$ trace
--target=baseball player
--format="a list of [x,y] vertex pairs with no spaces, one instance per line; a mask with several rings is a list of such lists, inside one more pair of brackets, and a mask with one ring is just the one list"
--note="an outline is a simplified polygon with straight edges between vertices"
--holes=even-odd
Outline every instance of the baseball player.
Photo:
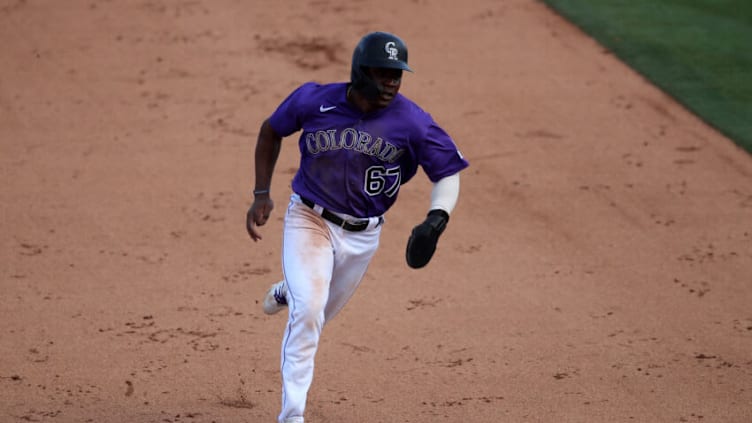
[[468,166],[451,137],[420,107],[399,93],[403,71],[409,71],[407,46],[398,36],[383,32],[373,32],[363,37],[354,49],[350,82],[323,84],[308,82],[295,89],[261,125],[255,150],[255,178],[254,201],[247,213],[246,228],[254,242],[262,238],[257,228],[267,223],[274,206],[270,193],[271,180],[283,138],[302,130],[298,144],[301,158],[299,168],[292,181],[292,193],[284,219],[282,254],[283,280],[271,286],[264,299],[263,312],[272,315],[287,307],[288,317],[281,348],[282,402],[279,423],[303,423],[307,394],[313,378],[314,360],[322,329],[345,305],[358,287],[378,246],[385,213],[395,202],[401,185],[409,181],[420,166],[433,184],[429,210],[424,221],[413,228],[407,242],[406,261],[411,268],[424,267],[431,258],[459,195],[459,172]]

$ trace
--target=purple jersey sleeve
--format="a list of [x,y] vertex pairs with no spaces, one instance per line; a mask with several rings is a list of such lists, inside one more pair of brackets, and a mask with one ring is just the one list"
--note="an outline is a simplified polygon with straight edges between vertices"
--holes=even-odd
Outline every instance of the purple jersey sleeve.
[[419,142],[416,154],[418,162],[430,180],[434,183],[443,178],[454,174],[467,167],[468,163],[464,158],[449,135],[429,116],[430,121],[423,136]]
[[270,126],[283,138],[301,130],[298,144],[300,155],[300,166],[292,181],[292,189],[301,196],[334,211],[358,217],[372,217],[384,214],[396,200],[399,188],[416,174],[418,167],[422,167],[430,180],[434,182],[458,172],[469,165],[460,154],[453,140],[429,115],[409,99],[399,94],[386,109],[364,114],[346,99],[347,83],[326,84],[306,83],[295,90],[283,101],[269,118]]
[[305,98],[306,92],[315,87],[314,83],[308,83],[299,87],[288,96],[277,108],[270,118],[270,124],[277,134],[283,137],[287,137],[301,129],[302,122],[299,114],[302,110],[298,104],[298,99]]

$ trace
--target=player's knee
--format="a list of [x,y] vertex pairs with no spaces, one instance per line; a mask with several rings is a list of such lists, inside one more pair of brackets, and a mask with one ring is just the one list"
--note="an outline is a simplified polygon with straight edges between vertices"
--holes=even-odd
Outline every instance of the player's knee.
[[325,302],[314,300],[301,304],[297,302],[293,314],[293,315],[296,320],[302,322],[306,325],[315,326],[319,327],[323,324],[324,318]]

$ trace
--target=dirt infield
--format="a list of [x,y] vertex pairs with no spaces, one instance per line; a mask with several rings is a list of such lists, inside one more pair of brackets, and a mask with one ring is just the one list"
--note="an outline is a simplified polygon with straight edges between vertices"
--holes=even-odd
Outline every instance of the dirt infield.
[[752,413],[752,158],[678,105],[546,7],[532,0],[408,1],[68,0],[0,0],[0,204],[0,422],[274,422],[280,404],[279,348],[285,317],[263,315],[260,301],[269,283],[279,279],[281,222],[298,156],[295,138],[286,139],[272,188],[277,207],[258,244],[251,242],[243,225],[252,187],[252,152],[259,123],[301,81],[346,81],[354,42],[371,29],[396,32],[408,43],[413,74],[405,76],[402,92],[425,107],[455,138],[472,166],[463,173],[461,199],[431,265],[416,272],[404,263],[404,247],[410,229],[426,212],[430,187],[422,174],[405,187],[385,226],[380,249],[363,285],[340,315],[324,330],[307,416],[308,422],[697,422],[750,423]]

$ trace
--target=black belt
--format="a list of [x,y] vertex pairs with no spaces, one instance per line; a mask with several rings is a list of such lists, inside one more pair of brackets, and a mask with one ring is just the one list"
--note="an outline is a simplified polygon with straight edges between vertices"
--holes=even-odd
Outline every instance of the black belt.
[[[322,209],[321,216],[325,219],[342,228],[348,231],[358,232],[366,229],[369,225],[369,221],[367,220],[356,222],[350,222],[341,218],[335,214],[326,209]],[[301,201],[306,205],[312,209],[314,208],[315,204],[314,202],[308,199],[301,197]]]

